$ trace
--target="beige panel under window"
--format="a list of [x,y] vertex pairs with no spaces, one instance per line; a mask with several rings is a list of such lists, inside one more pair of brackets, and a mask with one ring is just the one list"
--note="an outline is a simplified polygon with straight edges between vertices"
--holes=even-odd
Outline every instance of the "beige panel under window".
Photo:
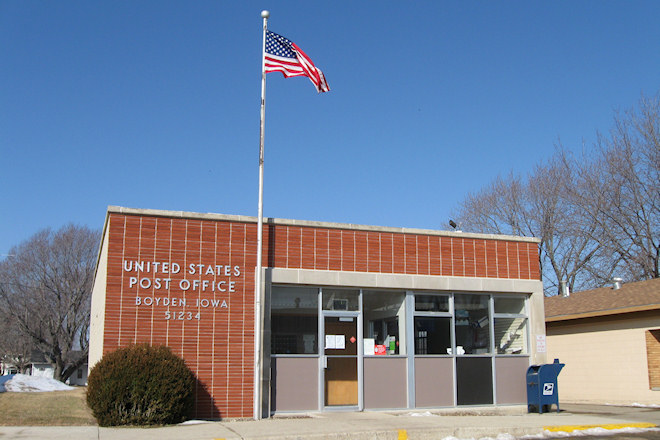
[[646,331],[646,337],[647,359],[648,365],[649,385],[651,390],[660,390],[660,329]]

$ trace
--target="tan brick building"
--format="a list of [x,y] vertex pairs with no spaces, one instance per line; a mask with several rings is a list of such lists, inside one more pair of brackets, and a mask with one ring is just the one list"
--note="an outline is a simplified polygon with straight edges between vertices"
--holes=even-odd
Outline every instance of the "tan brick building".
[[195,418],[266,417],[275,412],[424,408],[482,405],[526,404],[524,373],[529,365],[545,362],[543,292],[539,268],[538,239],[266,218],[263,231],[263,298],[256,295],[257,218],[249,217],[109,207],[107,214],[92,299],[90,366],[99,360],[103,354],[131,343],[165,344],[183,358],[197,376]]
[[624,284],[618,289],[607,287],[571,294],[567,297],[559,296],[545,298],[545,307],[548,359],[558,358],[566,365],[559,376],[559,399],[564,402],[584,402],[604,404],[660,404],[660,278],[632,283]]

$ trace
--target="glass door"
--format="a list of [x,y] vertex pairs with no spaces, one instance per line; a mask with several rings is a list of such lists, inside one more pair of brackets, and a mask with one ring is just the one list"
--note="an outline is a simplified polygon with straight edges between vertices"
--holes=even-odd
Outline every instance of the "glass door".
[[357,407],[359,402],[358,345],[358,317],[356,313],[337,316],[324,316],[324,407]]

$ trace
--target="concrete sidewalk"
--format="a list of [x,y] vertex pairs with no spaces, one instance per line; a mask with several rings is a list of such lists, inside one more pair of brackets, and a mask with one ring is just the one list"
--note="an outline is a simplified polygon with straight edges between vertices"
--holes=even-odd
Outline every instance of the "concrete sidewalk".
[[99,440],[129,439],[160,440],[189,439],[212,440],[216,439],[273,440],[318,439],[375,439],[408,440],[439,439],[452,436],[461,439],[495,437],[499,434],[509,434],[515,437],[526,435],[541,434],[545,430],[570,431],[576,428],[601,427],[612,429],[627,427],[651,428],[655,424],[627,415],[593,411],[586,413],[566,411],[542,414],[527,414],[522,407],[500,408],[494,409],[449,410],[382,412],[329,412],[290,416],[282,416],[260,421],[233,421],[211,422],[154,428],[101,428],[93,426],[53,427],[0,427],[0,439]]

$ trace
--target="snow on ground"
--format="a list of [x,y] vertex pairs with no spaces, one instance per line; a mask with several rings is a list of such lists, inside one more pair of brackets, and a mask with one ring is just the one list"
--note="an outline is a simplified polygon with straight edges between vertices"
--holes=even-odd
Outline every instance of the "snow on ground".
[[14,374],[16,375],[0,376],[0,392],[33,392],[56,391],[70,390],[75,388],[51,378],[32,376],[21,374]]
[[656,409],[660,408],[660,404],[653,404],[633,403],[605,403],[602,405],[609,406],[627,407],[646,408],[652,408]]
[[435,415],[430,412],[431,411],[427,411],[423,412],[412,412],[408,413],[409,416],[416,417],[430,417]]
[[633,403],[629,406],[641,408],[660,408],[660,405],[656,404],[645,404],[637,403]]
[[522,439],[540,439],[571,438],[582,436],[614,436],[618,434],[637,434],[652,431],[659,432],[660,428],[637,428],[627,427],[616,429],[607,429],[600,427],[595,427],[582,430],[576,430],[569,432],[565,432],[557,431],[559,432],[544,431],[544,433],[537,435],[533,435],[523,436]]

